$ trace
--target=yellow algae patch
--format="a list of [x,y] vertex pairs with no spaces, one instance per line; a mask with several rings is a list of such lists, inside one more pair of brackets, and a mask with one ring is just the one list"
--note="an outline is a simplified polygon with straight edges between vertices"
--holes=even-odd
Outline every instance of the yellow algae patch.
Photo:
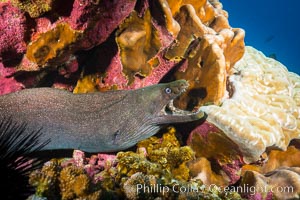
[[79,31],[76,31],[71,29],[69,25],[65,23],[61,23],[54,28],[44,33],[40,34],[38,38],[30,43],[27,48],[26,56],[30,61],[34,62],[40,66],[42,66],[50,62],[54,63],[65,57],[72,50],[72,46],[79,38],[83,34]]
[[100,80],[98,76],[96,75],[87,75],[77,81],[76,87],[74,88],[73,93],[87,93],[94,92],[98,91],[98,85]]
[[50,11],[52,8],[53,0],[11,0],[11,3],[23,11],[27,12],[32,18],[36,18],[40,16],[46,12]]

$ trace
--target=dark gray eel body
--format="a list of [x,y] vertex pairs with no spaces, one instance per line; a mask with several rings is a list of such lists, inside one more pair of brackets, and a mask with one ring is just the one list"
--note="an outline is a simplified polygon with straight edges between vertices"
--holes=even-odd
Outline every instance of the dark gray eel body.
[[161,125],[172,123],[187,122],[197,120],[205,115],[201,112],[176,111],[168,112],[165,111],[166,106],[182,93],[188,87],[188,83],[184,80],[180,80],[169,83],[155,85],[135,90],[117,91],[101,92],[81,94],[74,94],[70,92],[62,90],[49,88],[41,88],[27,89],[5,95],[0,96],[0,120],[11,117],[15,122],[27,124],[26,134],[30,134],[40,128],[43,134],[41,140],[50,138],[51,142],[43,148],[44,150],[65,149],[77,149],[89,152],[109,152],[121,150],[128,148],[134,145],[138,142],[155,134],[160,129]]

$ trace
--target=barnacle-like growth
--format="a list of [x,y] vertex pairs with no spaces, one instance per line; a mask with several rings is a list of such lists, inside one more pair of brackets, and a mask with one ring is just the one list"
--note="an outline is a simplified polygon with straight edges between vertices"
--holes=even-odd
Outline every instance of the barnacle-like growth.
[[63,167],[59,161],[55,160],[47,162],[41,170],[38,170],[31,173],[29,183],[36,188],[36,195],[46,197],[49,199],[61,199],[65,200],[78,199],[88,199],[95,200],[100,198],[101,192],[100,184],[95,184],[91,182],[91,178],[87,175],[85,171],[82,167],[78,167],[74,165],[70,165]]
[[27,47],[26,57],[32,62],[33,62],[40,66],[43,66],[49,63],[55,64],[56,63],[62,63],[61,60],[68,58],[68,55],[73,52],[72,45],[82,36],[82,32],[73,30],[70,27],[67,23],[60,23],[54,28],[44,33],[41,33],[38,38],[30,43]]
[[170,128],[168,132],[164,134],[162,138],[159,138],[154,136],[139,143],[138,144],[138,153],[130,152],[119,152],[117,156],[118,162],[118,170],[121,176],[130,176],[137,172],[141,172],[145,174],[154,175],[159,178],[163,177],[167,183],[169,181],[173,178],[175,178],[178,180],[185,180],[185,181],[189,179],[189,171],[186,165],[187,162],[194,159],[194,153],[191,148],[187,146],[181,147],[175,135],[175,128]]
[[172,183],[166,184],[163,183],[163,179],[158,178],[152,175],[146,175],[142,173],[135,173],[125,181],[122,187],[122,191],[124,192],[127,199],[132,200],[155,199],[160,199],[164,200],[169,199],[222,199],[233,199],[238,200],[242,199],[238,193],[230,191],[229,192],[225,192],[219,189],[212,187],[208,188],[203,186],[202,182],[198,179],[191,180],[187,182],[185,181],[180,181],[173,179]]
[[50,11],[52,9],[52,5],[54,1],[55,0],[11,0],[12,4],[19,8],[23,11],[27,12],[32,18],[36,18],[40,16],[46,12]]
[[153,175],[146,175],[141,172],[138,172],[134,174],[123,184],[123,190],[125,194],[126,197],[131,200],[142,199],[149,199],[154,195],[150,192],[145,191],[142,189],[137,189],[137,185],[142,185],[149,188],[159,184],[157,178]]
[[262,53],[250,47],[247,47],[245,55],[235,66],[229,79],[229,85],[231,89],[229,96],[230,98],[224,100],[221,107],[214,105],[201,107],[202,110],[208,114],[207,120],[215,125],[222,130],[227,137],[237,144],[243,155],[245,163],[257,161],[267,147],[276,147],[285,150],[291,140],[300,137],[300,121],[299,96],[300,78],[298,75],[291,73],[280,63],[273,59],[265,57]]
[[[26,31],[27,31],[25,14],[15,7],[9,3],[2,3],[0,0],[0,27],[1,31],[0,38],[0,55],[1,61],[0,68],[5,67],[5,63],[10,63],[9,66],[16,64],[22,55],[22,54],[26,52]],[[5,68],[0,70],[0,75],[5,76],[9,76],[15,70],[9,69],[5,70]],[[1,66],[3,62],[3,66]]]
[[[74,166],[70,166],[63,168],[60,174],[59,181],[60,179],[60,188],[62,196],[62,199],[72,199],[80,197],[84,197],[90,199],[99,199],[101,194],[100,190],[93,192],[91,192],[91,186],[92,186],[89,178],[85,172],[83,168],[79,168]],[[93,190],[97,188],[96,186]]]
[[128,152],[119,152],[117,155],[118,163],[117,167],[120,177],[125,176],[130,176],[138,172],[151,175],[158,174],[162,171],[161,166],[160,166],[156,163],[152,163],[146,159],[145,155],[135,153],[130,151]]
[[145,149],[147,153],[147,157],[151,162],[158,163],[165,169],[171,172],[176,179],[181,180],[188,180],[189,176],[189,171],[185,163],[194,159],[194,153],[189,146],[185,146],[181,147],[175,135],[175,129],[170,127],[168,132],[164,134],[162,138],[152,137],[139,143],[138,144],[138,148]]
[[51,199],[56,199],[60,197],[58,183],[59,183],[58,179],[61,168],[58,161],[54,159],[44,164],[43,168],[39,170],[37,170],[31,173],[29,178],[29,182],[34,188],[35,186],[35,194],[38,196],[43,196],[47,197]]

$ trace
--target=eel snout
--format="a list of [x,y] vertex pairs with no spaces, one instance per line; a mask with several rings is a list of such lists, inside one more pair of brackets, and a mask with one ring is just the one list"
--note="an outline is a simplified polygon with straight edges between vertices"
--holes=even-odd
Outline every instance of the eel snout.
[[171,82],[170,88],[175,96],[176,95],[177,95],[176,97],[180,95],[185,92],[188,87],[189,87],[189,83],[185,80],[178,80],[176,81],[172,83]]

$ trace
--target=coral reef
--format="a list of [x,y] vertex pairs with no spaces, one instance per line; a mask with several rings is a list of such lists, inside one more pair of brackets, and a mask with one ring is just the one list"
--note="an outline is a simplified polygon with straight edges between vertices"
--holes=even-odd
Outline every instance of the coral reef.
[[[199,160],[190,167],[194,167],[193,173],[193,177],[202,177],[201,180],[207,185],[213,184],[224,185],[233,184],[239,180],[240,176],[240,169],[243,163],[242,159],[243,155],[239,149],[238,145],[233,142],[230,138],[226,137],[222,131],[212,124],[206,121],[205,122],[192,131],[189,136],[187,143],[195,152],[198,159]],[[215,161],[214,165],[210,167],[210,164],[207,159]],[[216,145],[221,144],[223,145]]]
[[[191,170],[192,177],[200,178],[205,184],[216,184],[222,186],[234,184],[243,176],[246,170],[253,170],[262,173],[266,173],[283,166],[290,167],[299,167],[298,150],[294,146],[287,147],[292,139],[299,138],[299,98],[299,76],[295,74],[288,72],[285,67],[273,59],[267,58],[256,50],[250,47],[246,47],[246,52],[244,56],[235,66],[231,76],[229,76],[227,85],[228,95],[222,102],[221,106],[212,105],[202,106],[200,109],[204,110],[208,115],[207,121],[194,129],[189,136],[187,143],[195,152],[197,160],[190,163],[189,169]],[[277,147],[283,150],[271,150]],[[253,163],[250,165],[245,165],[245,163]]]
[[[43,71],[47,73],[58,72],[53,82],[47,82],[48,86],[69,89],[74,89],[81,71],[81,78],[87,80],[91,77],[100,77],[91,91],[97,90],[120,89],[133,89],[158,83],[175,68],[180,67],[179,73],[173,74],[167,79],[184,78],[190,81],[191,89],[210,91],[209,88],[218,87],[219,91],[217,95],[209,92],[191,99],[187,96],[183,98],[179,104],[182,108],[197,106],[207,102],[218,103],[224,91],[226,72],[241,56],[243,52],[243,40],[244,34],[241,29],[233,29],[229,26],[227,13],[223,11],[220,3],[206,1],[196,2],[192,1],[180,2],[174,7],[175,2],[166,0],[152,1],[144,0],[134,1],[97,1],[91,0],[83,2],[79,0],[68,1],[64,4],[59,1],[26,1],[12,0],[11,4],[1,1],[1,5],[10,5],[6,12],[20,13],[14,17],[15,21],[10,22],[5,19],[1,20],[3,27],[11,27],[7,24],[14,24],[18,37],[14,36],[11,31],[5,29],[5,38],[12,38],[13,44],[9,44],[10,51],[18,52],[19,60],[11,65],[4,63],[0,70],[7,74],[15,76],[23,74],[22,80],[12,77],[24,87],[14,87],[13,91],[28,87],[33,87],[37,84],[42,83],[45,79],[36,79],[34,84],[23,84],[31,71]],[[217,65],[203,71],[198,68],[203,64],[204,54],[209,56],[212,60],[221,60]],[[216,80],[216,85],[203,83],[196,76],[204,73],[211,74],[208,79]],[[7,60],[9,55],[1,55],[2,60]],[[0,52],[5,51],[5,47],[0,45]],[[65,73],[66,69],[71,69],[66,77]],[[24,11],[30,16],[24,17]],[[192,27],[185,24],[194,23]],[[211,65],[208,60],[206,66]]]
[[194,179],[200,179],[203,183],[204,184],[208,186],[214,184],[220,186],[225,186],[229,185],[230,181],[230,178],[226,174],[224,171],[215,169],[211,162],[206,158],[204,157],[200,157],[195,160],[191,162],[188,163],[188,167],[190,171],[190,176]]
[[[147,62],[157,54],[160,49],[162,45],[159,39],[158,31],[155,28],[151,23],[151,15],[149,10],[146,10],[144,15],[141,19],[136,12],[132,12],[129,18],[127,18],[123,24],[121,24],[118,30],[116,38],[117,43],[120,50],[120,55],[123,68],[123,72],[127,77],[132,78],[135,74],[139,74],[141,76],[145,76],[149,75],[151,68]],[[128,80],[131,82],[134,80]]]
[[101,194],[101,189],[99,184],[92,183],[92,179],[88,176],[83,167],[81,167],[74,165],[69,165],[62,167],[61,161],[53,160],[48,162],[47,162],[41,170],[38,170],[31,173],[29,183],[36,188],[36,196],[41,196],[46,197],[49,199],[84,199],[82,198],[91,199],[99,199]]
[[[176,2],[176,6],[171,0],[170,6],[174,14],[174,18],[180,23],[181,29],[173,45],[167,51],[165,56],[167,59],[180,60],[185,59],[185,65],[175,73],[176,78],[183,78],[189,81],[191,85],[190,90],[190,94],[181,97],[181,101],[180,106],[186,108],[193,106],[199,106],[209,102],[219,104],[221,99],[224,95],[226,84],[226,78],[230,69],[242,56],[244,52],[244,31],[241,29],[231,29],[228,23],[226,12],[219,8],[214,6],[211,1],[204,1],[198,2],[188,1]],[[182,6],[178,10],[180,3]]]
[[58,189],[59,191],[58,184],[59,170],[60,172],[61,168],[59,165],[58,161],[53,160],[46,163],[44,165],[42,169],[34,171],[30,175],[29,183],[33,186],[35,187],[36,195],[39,196],[44,196],[50,199],[56,199],[59,194]]
[[[91,0],[83,2],[79,0],[63,2],[59,1],[21,1],[15,0],[10,3],[0,2],[2,17],[0,20],[1,30],[5,31],[1,34],[0,51],[0,58],[1,65],[0,70],[1,79],[0,81],[6,83],[7,76],[11,76],[17,83],[10,82],[11,87],[6,87],[6,90],[12,88],[11,92],[27,87],[33,87],[37,84],[24,84],[23,81],[27,82],[32,71],[43,71],[50,75],[56,70],[58,73],[52,82],[46,84],[62,88],[61,83],[55,83],[56,79],[60,82],[67,82],[70,78],[69,84],[62,87],[74,88],[76,81],[74,82],[74,76],[69,75],[77,72],[79,64],[86,57],[86,53],[79,56],[74,55],[81,50],[88,50],[104,42],[118,26],[134,9],[135,1],[114,1],[116,2],[104,1],[99,2]],[[67,76],[61,73],[62,68],[69,69],[70,74]],[[35,83],[40,84],[44,84],[44,80],[36,79]],[[28,12],[31,17],[26,17],[22,11]],[[9,91],[0,91],[1,95]],[[19,82],[23,87],[17,87]],[[21,80],[16,77],[22,75]],[[39,76],[38,72],[34,75]]]
[[[181,134],[170,127],[161,137],[155,136],[136,144],[136,150],[88,156],[83,152],[75,150],[71,159],[53,160],[46,163],[43,168],[32,173],[30,177],[30,184],[36,188],[36,197],[52,199],[187,199],[242,199],[237,192],[225,192],[219,189],[207,188],[208,184],[223,188],[229,186],[265,187],[269,188],[290,185],[295,189],[292,193],[282,193],[266,191],[253,194],[241,193],[248,199],[277,198],[299,198],[299,166],[300,112],[300,79],[298,75],[290,72],[281,64],[250,47],[245,47],[244,40],[245,33],[242,29],[230,27],[227,14],[218,0],[118,0],[114,1],[76,0],[59,1],[55,0],[0,0],[0,95],[27,88],[44,86],[70,90],[74,93],[82,93],[111,90],[134,89],[163,82],[169,82],[175,79],[186,79],[190,85],[186,94],[174,101],[175,107],[188,110],[200,109],[207,113],[207,120],[187,131],[182,133],[182,137],[187,140],[187,147],[175,137]],[[159,191],[148,192],[143,189],[149,188],[158,185]],[[141,191],[137,191],[137,185],[142,185]]]
[[117,154],[118,164],[118,169],[121,175],[130,176],[138,172],[142,172],[145,174],[155,175],[159,177],[164,177],[166,182],[171,182],[172,177],[178,180],[188,181],[189,177],[189,171],[186,165],[187,162],[193,160],[194,156],[194,152],[187,146],[181,147],[175,135],[175,128],[169,128],[168,132],[164,134],[162,138],[159,138],[155,136],[149,138],[137,144],[138,152],[136,153],[128,151],[129,152],[120,152]]
[[21,10],[28,13],[30,16],[30,17],[34,18],[38,17],[52,9],[53,0],[45,0],[47,1],[41,0],[11,0],[11,3],[15,6],[19,8]]
[[243,165],[242,170],[242,174],[246,171],[256,171],[264,174],[277,169],[281,167],[300,167],[300,159],[299,161],[300,155],[300,150],[298,146],[298,148],[293,145],[289,145],[291,146],[288,146],[286,151],[278,150],[272,150],[265,155],[267,156],[266,160],[262,163],[247,165]]
[[[220,12],[209,1],[205,1],[203,7],[209,7],[211,10],[211,22],[216,20],[217,24],[202,23],[200,19],[196,14],[193,6],[200,5],[194,1],[194,5],[182,5],[180,12],[176,13],[172,11],[176,24],[179,24],[180,29],[179,33],[174,27],[171,32],[166,21],[166,27],[159,26],[155,23],[158,15],[152,15],[152,25],[148,23],[149,31],[145,32],[145,24],[141,21],[152,13],[150,3],[150,14],[147,9],[144,12],[143,18],[138,18],[140,21],[139,29],[137,23],[133,26],[129,24],[133,19],[124,22],[120,27],[126,26],[126,31],[121,31],[122,34],[130,35],[130,41],[124,37],[123,44],[127,44],[126,49],[126,53],[123,49],[123,45],[118,44],[121,38],[117,37],[118,47],[118,52],[120,52],[121,60],[118,55],[114,56],[115,62],[107,67],[107,72],[100,87],[106,87],[109,85],[117,85],[119,89],[134,88],[156,83],[174,67],[179,67],[173,78],[189,80],[191,86],[189,95],[181,98],[180,103],[176,103],[182,108],[192,108],[203,104],[209,102],[219,103],[225,92],[227,72],[243,54],[244,50],[244,32],[240,29],[231,29],[225,16],[219,21]],[[166,43],[168,47],[162,42],[160,31],[161,28],[167,29],[174,39]],[[135,55],[134,63],[128,67],[128,62],[133,62],[128,52]],[[166,9],[167,2],[160,1],[160,3]],[[165,16],[170,16],[170,11],[164,10]],[[135,14],[131,17],[136,19],[139,14]],[[151,43],[155,42],[151,49],[148,47]],[[130,50],[129,44],[134,47],[134,50]],[[193,99],[191,93],[197,94]],[[122,54],[127,53],[126,59]],[[218,88],[218,93],[213,92]],[[204,57],[205,55],[205,65],[203,61]],[[167,36],[166,32],[161,32]],[[201,74],[206,74],[202,78]],[[144,34],[148,32],[149,36]],[[122,73],[126,74],[125,78]],[[218,59],[218,63],[214,62]],[[133,74],[129,74],[130,70]],[[171,11],[173,6],[170,6]]]
[[[16,60],[20,59],[22,55],[26,52],[26,40],[25,40],[27,29],[26,24],[26,20],[25,15],[21,11],[14,7],[9,3],[0,3],[0,27],[1,31],[0,38],[0,62],[2,66],[0,68],[0,76],[6,76],[11,75],[12,71],[11,67],[12,67],[16,64]],[[7,69],[2,65],[7,65],[8,69]]]
[[194,160],[194,153],[189,146],[185,146],[181,147],[175,135],[176,133],[175,128],[169,128],[167,132],[160,138],[154,136],[139,143],[137,149],[136,153],[131,151],[124,152],[120,152],[116,155],[110,154],[100,154],[87,157],[84,152],[76,150],[73,153],[73,158],[60,160],[54,159],[46,163],[42,169],[32,172],[30,176],[30,184],[36,188],[36,194],[30,198],[41,197],[47,197],[47,199],[98,199],[117,198],[122,199],[126,197],[128,199],[152,199],[159,197],[162,199],[199,199],[197,198],[210,199],[214,198],[221,199],[242,199],[238,193],[234,192],[226,192],[205,187],[200,179],[191,179],[188,163]]
[[245,197],[251,199],[251,196],[261,196],[263,200],[268,197],[274,199],[299,199],[300,197],[299,193],[300,187],[300,167],[284,167],[267,173],[263,175],[257,172],[253,171],[246,171],[242,179],[241,187],[247,187],[252,189],[242,192]]
[[225,194],[225,192],[221,190],[215,190],[205,187],[199,177],[191,179],[192,174],[190,170],[189,163],[194,161],[194,152],[187,146],[181,147],[175,135],[176,132],[174,128],[170,127],[166,133],[160,138],[154,136],[137,144],[137,153],[129,152],[119,152],[117,155],[118,162],[117,167],[119,173],[116,180],[120,179],[122,187],[126,197],[129,199],[154,199],[155,197],[159,197],[163,199],[196,199],[200,198],[207,199],[217,198],[224,199],[241,199],[240,195],[234,192],[229,192]]
[[0,88],[1,94],[5,94],[16,91],[20,90],[24,88],[26,87],[21,83],[20,83],[12,77],[8,78],[4,77],[0,75]]
[[78,30],[84,31],[84,36],[79,44],[78,48],[83,49],[89,49],[94,47],[104,42],[109,36],[121,23],[133,10],[136,3],[135,0],[126,1],[122,0],[114,1],[101,1],[89,0],[87,1],[75,0],[73,4],[73,8],[71,12],[70,16],[67,20],[70,24],[71,28]]
[[289,145],[286,151],[278,150],[272,150],[266,153],[265,158],[262,162],[245,165],[242,168],[242,177],[239,186],[242,188],[248,188],[248,190],[243,192],[241,190],[241,194],[249,199],[256,197],[260,197],[260,199],[274,198],[277,199],[295,199],[299,198],[299,169],[300,165],[299,158],[300,149],[293,145],[294,141],[290,147]]
[[36,40],[30,43],[27,47],[26,57],[32,62],[36,64],[41,67],[47,64],[50,65],[57,65],[56,62],[63,63],[67,61],[63,59],[70,58],[66,55],[70,54],[67,52],[73,49],[72,46],[81,37],[82,33],[78,31],[72,30],[68,24],[64,23],[56,24],[56,27],[51,30],[41,34],[39,36]]
[[142,173],[138,172],[138,173],[133,174],[130,178],[126,180],[123,187],[126,198],[130,200],[147,199],[229,199],[234,199],[238,200],[242,199],[240,195],[235,192],[231,192],[225,193],[218,190],[210,189],[203,187],[201,181],[192,180],[188,182],[175,181],[171,184],[167,186],[168,185],[161,184],[161,180],[156,177],[152,175],[146,175]]
[[[61,198],[62,199],[71,199],[80,198],[95,199],[99,199],[100,197],[101,192],[100,190],[96,190],[97,186],[92,187],[91,185],[89,177],[85,174],[84,169],[75,167],[76,166],[70,166],[63,168],[60,173],[59,181],[60,191],[62,191]],[[92,188],[92,191],[90,191],[91,189]]]
[[[226,78],[231,68],[242,56],[244,52],[244,31],[241,29],[233,29],[229,26],[226,13],[218,11],[220,10],[213,7],[209,1],[201,3],[196,2],[181,6],[174,17],[180,25],[181,29],[175,41],[167,51],[165,57],[168,59],[180,61],[184,59],[185,63],[175,74],[176,79],[185,79],[189,81],[191,85],[189,94],[181,97],[180,103],[177,104],[181,107],[191,109],[195,106],[199,106],[208,103],[219,104],[224,94],[226,86]],[[205,14],[203,15],[205,11],[209,13],[210,19],[204,19]],[[195,10],[203,10],[201,14]]]
[[299,95],[299,84],[300,80],[299,76],[291,73],[280,63],[270,58],[265,57],[262,53],[251,47],[246,47],[246,52],[242,59],[236,64],[228,81],[229,97],[222,102],[222,106],[217,106],[213,105],[200,107],[208,116],[207,121],[215,125],[231,140],[237,145],[243,156],[242,158],[245,163],[257,162],[265,151],[267,147],[279,148],[285,150],[292,139],[300,138],[300,122],[299,124],[300,116],[299,103],[297,99]]
[[96,76],[98,75],[87,75],[77,81],[77,83],[73,91],[73,93],[83,93],[94,92],[98,91],[98,86],[100,79]]

